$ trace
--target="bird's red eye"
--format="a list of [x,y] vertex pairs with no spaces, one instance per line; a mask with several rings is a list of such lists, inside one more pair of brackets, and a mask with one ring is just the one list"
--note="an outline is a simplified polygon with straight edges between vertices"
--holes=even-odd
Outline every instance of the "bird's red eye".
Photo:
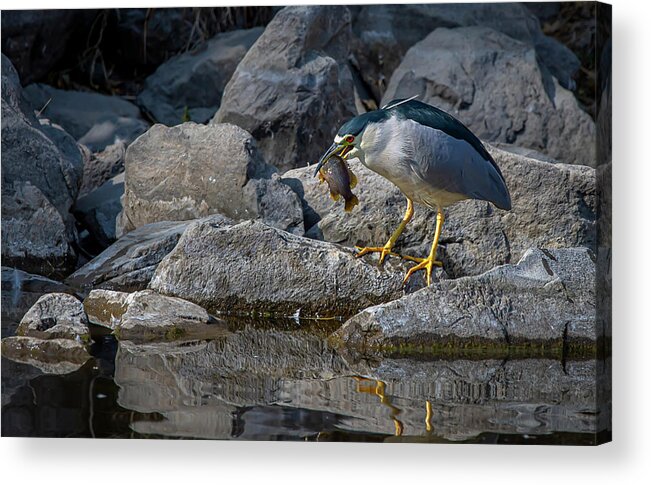
[[353,143],[355,139],[356,138],[352,135],[349,135],[345,137],[345,141],[348,143]]

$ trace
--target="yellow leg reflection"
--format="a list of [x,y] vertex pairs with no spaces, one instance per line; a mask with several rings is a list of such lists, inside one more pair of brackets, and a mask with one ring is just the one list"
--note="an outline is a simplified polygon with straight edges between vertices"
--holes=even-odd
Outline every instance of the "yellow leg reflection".
[[402,436],[404,429],[403,423],[396,417],[402,412],[399,408],[392,404],[390,399],[385,392],[385,383],[380,380],[373,380],[365,378],[355,377],[357,384],[357,391],[363,393],[376,394],[380,399],[380,403],[386,406],[390,409],[390,416],[394,425],[394,432],[395,436]]
[[432,428],[431,420],[432,418],[432,408],[430,400],[426,400],[426,414],[425,421],[426,431],[431,434]]

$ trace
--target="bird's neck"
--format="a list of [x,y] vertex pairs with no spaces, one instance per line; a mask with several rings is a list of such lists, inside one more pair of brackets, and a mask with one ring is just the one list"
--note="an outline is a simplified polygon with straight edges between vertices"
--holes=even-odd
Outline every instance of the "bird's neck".
[[383,123],[378,123],[370,124],[365,130],[358,151],[362,153],[356,155],[366,167],[383,175],[386,170],[386,166],[394,164],[405,157],[405,131],[401,125],[402,121],[395,117],[391,117]]

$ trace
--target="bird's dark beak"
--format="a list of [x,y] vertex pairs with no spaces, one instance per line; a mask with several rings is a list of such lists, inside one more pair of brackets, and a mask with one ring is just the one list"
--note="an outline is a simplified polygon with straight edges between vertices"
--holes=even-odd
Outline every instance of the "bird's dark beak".
[[313,176],[316,176],[321,168],[327,161],[330,157],[343,148],[342,146],[334,142],[331,146],[324,154],[320,159],[318,163],[315,171]]

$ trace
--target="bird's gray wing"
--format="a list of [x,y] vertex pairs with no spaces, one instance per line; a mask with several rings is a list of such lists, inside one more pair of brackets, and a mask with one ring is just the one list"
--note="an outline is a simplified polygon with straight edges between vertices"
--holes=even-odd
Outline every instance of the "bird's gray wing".
[[467,141],[455,138],[440,130],[410,122],[408,152],[412,162],[412,170],[427,184],[437,189],[464,195],[469,198],[485,200],[490,201],[498,207],[507,210],[511,208],[510,195],[503,179],[496,169],[494,163],[486,159]]

